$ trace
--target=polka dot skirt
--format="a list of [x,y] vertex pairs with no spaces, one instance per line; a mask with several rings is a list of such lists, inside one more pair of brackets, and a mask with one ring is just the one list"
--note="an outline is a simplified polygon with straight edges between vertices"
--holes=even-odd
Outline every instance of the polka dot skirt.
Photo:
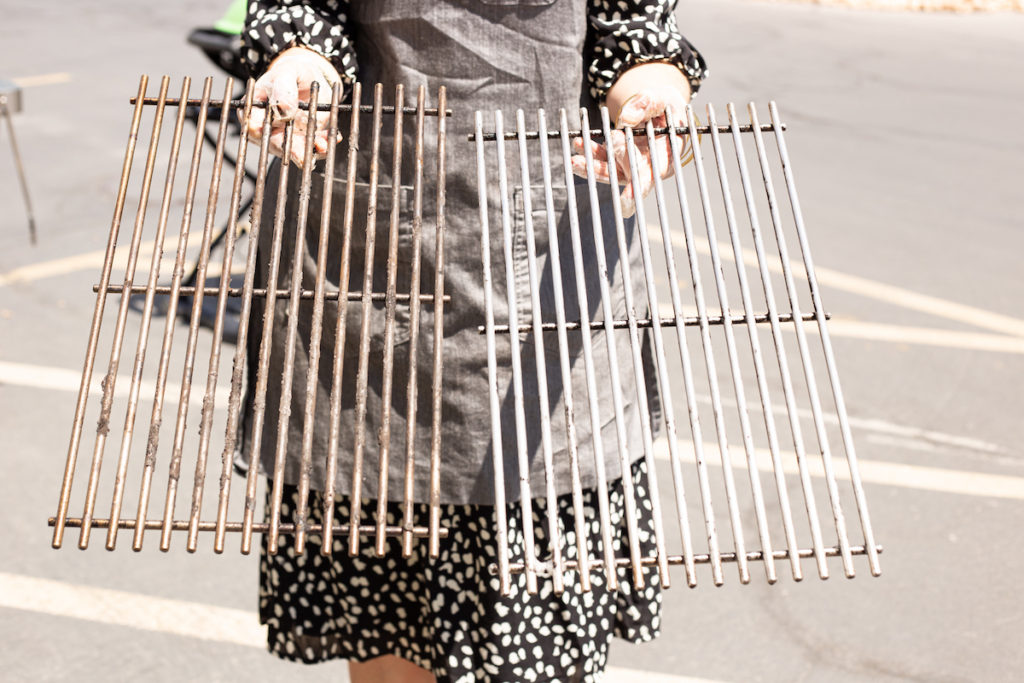
[[[346,538],[335,539],[332,558],[321,556],[321,536],[310,535],[305,554],[296,557],[292,544],[282,542],[277,555],[268,555],[264,539],[260,575],[260,617],[268,627],[268,650],[284,659],[312,663],[338,658],[362,661],[386,654],[397,655],[433,672],[439,681],[593,681],[604,669],[612,636],[639,643],[655,638],[660,628],[661,589],[655,570],[645,571],[646,588],[635,590],[625,569],[619,572],[619,591],[608,591],[603,573],[592,573],[592,592],[580,592],[575,573],[566,573],[566,591],[555,596],[550,578],[539,578],[539,594],[527,595],[524,575],[513,575],[512,594],[502,598],[497,578],[487,570],[497,559],[493,506],[444,505],[441,522],[449,528],[449,537],[442,539],[439,559],[429,559],[425,540],[418,540],[410,558],[402,558],[398,539],[389,539],[389,554],[380,559],[373,554],[373,539],[363,539],[360,555],[349,558]],[[646,465],[640,460],[632,468],[638,506],[640,546],[644,554],[653,554],[653,521],[646,488]],[[628,556],[628,540],[624,525],[624,498],[620,480],[609,486],[611,517],[620,524],[612,534],[617,557]],[[558,497],[558,520],[568,559],[575,559],[575,527],[571,495]],[[584,491],[588,551],[596,558],[601,550],[596,491]],[[546,501],[533,501],[533,521],[539,557],[548,556]],[[521,507],[509,505],[509,541],[513,558],[522,558]],[[285,486],[282,514],[286,520],[295,514],[297,487]],[[315,491],[310,496],[311,522],[321,522],[322,497]],[[398,524],[402,518],[399,504],[389,505],[388,524]],[[337,503],[336,520],[348,518],[348,500]],[[375,518],[375,504],[364,503],[364,519]],[[416,520],[427,520],[427,505],[417,505]]]

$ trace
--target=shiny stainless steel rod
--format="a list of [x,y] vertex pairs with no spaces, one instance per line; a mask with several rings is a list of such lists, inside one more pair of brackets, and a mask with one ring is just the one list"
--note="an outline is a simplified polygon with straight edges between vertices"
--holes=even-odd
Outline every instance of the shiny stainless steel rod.
[[[796,289],[784,233],[762,134],[758,128],[755,132],[755,142],[767,196],[786,288],[794,323],[798,347],[826,480],[826,487],[828,491],[846,577],[852,577],[855,572],[850,551],[845,520],[831,458],[831,452],[821,406],[813,364],[800,312],[799,298]],[[756,109],[752,103],[748,108],[752,121],[756,121]]]
[[[141,316],[139,333],[129,392],[129,396],[115,478],[106,546],[109,551],[116,548],[116,538],[125,489],[125,482],[135,423],[155,296],[153,289],[158,282],[163,253],[163,247],[177,167],[186,110],[179,109],[173,132],[164,187],[147,284],[147,290]],[[181,97],[187,97],[191,81],[187,76],[183,81]]]
[[[591,440],[594,453],[596,488],[606,586],[610,590],[617,590],[618,584],[615,561],[615,551],[611,533],[612,527],[603,440],[601,433],[602,422],[599,404],[599,388],[597,383],[591,335],[583,332],[581,338],[591,426]],[[566,188],[570,235],[578,305],[584,330],[589,328],[590,311],[586,283],[586,268],[583,257],[576,192],[576,182],[572,167],[567,114],[564,108],[559,110],[559,127],[563,168]],[[549,218],[549,240],[555,245],[558,236],[552,233],[552,224]],[[580,572],[581,584],[590,580],[589,572]]]
[[[771,323],[771,332],[782,380],[782,390],[795,439],[800,442],[795,447],[808,517],[812,519],[811,538],[819,570],[823,567],[826,577],[828,570],[821,552],[821,529],[818,524],[814,493],[811,486],[796,405],[793,402],[793,388],[778,321],[770,277],[764,261],[764,246],[761,239],[761,228],[743,148],[743,142],[737,124],[735,107],[729,102],[727,109],[741,185],[752,232]],[[790,505],[775,427],[774,412],[760,349],[760,341],[752,314],[747,325],[750,332],[758,383],[768,436],[768,448],[771,454],[786,540],[795,582],[803,580],[803,571],[800,566],[800,555],[796,553],[796,531],[793,525],[793,512]],[[730,230],[732,249],[740,279],[740,291],[743,297],[743,307],[750,312],[752,307],[750,289],[742,263],[742,248],[737,230]]]
[[[700,333],[717,439],[722,465],[724,483],[733,539],[738,560],[737,565],[741,583],[750,583],[749,568],[746,559],[746,552],[727,437],[725,420],[709,328],[707,311],[697,255],[697,247],[678,157],[673,156],[674,177],[683,221],[684,235],[695,301],[700,322]],[[692,107],[686,105],[685,114],[688,124],[688,134],[695,161],[698,157],[699,150]],[[674,138],[678,144],[674,132],[670,132],[670,143]],[[716,586],[721,579],[720,575],[716,580]]]
[[[280,519],[288,446],[294,377],[296,348],[298,344],[299,296],[302,284],[312,173],[315,160],[314,149],[319,84],[314,81],[310,88],[310,105],[307,116],[298,201],[298,213],[294,226],[289,226],[293,231],[293,251],[290,263],[292,295],[288,302],[285,350],[282,366],[281,389],[278,411],[278,430],[274,461],[271,503],[270,527],[266,537],[267,549],[270,554],[275,554],[278,548]],[[282,164],[290,163],[290,158],[286,155],[282,160]],[[306,501],[302,500],[299,507],[305,507]]]
[[824,310],[806,235],[802,214],[796,191],[792,168],[785,142],[777,107],[774,101],[769,103],[769,108],[788,192],[803,261],[808,279],[814,309],[819,315],[818,321],[819,333],[828,374],[837,411],[842,439],[846,450],[852,485],[859,514],[871,573],[879,577],[881,570],[858,466],[850,427],[826,320],[820,315]]
[[[647,222],[642,197],[636,203],[637,232],[639,239],[649,308],[652,313],[652,334],[654,341],[657,381],[662,390],[663,414],[675,492],[677,520],[679,524],[684,556],[693,557],[692,539],[681,467],[678,433],[676,427],[672,383],[669,378],[663,334],[659,319],[653,313],[659,310],[653,260],[647,230]],[[660,186],[661,172],[657,165],[657,146],[652,123],[647,123],[647,138],[653,182],[657,177],[656,199],[661,198],[659,219],[666,220],[663,202],[663,190]],[[630,170],[630,179],[634,190],[640,186],[641,180],[639,171],[641,162],[632,129],[625,128],[625,141]],[[688,586],[694,587],[697,582],[694,563],[686,564]]]
[[[704,208],[706,229],[712,266],[712,272],[717,292],[720,309],[725,322],[723,328],[734,393],[736,402],[754,508],[756,526],[765,559],[763,564],[769,585],[777,580],[777,574],[772,553],[772,544],[768,527],[759,470],[757,465],[743,379],[739,363],[739,355],[731,322],[728,318],[730,307],[721,257],[718,248],[718,239],[710,199],[709,183],[706,176],[699,137],[690,141],[701,203]],[[731,225],[736,222],[724,174],[720,179],[723,189],[727,222]],[[713,154],[718,154],[718,134],[711,123],[712,131]],[[707,113],[710,121],[714,116],[714,109],[708,104]]]
[[[433,302],[434,314],[431,456],[430,461],[429,523],[429,556],[436,559],[439,555],[440,493],[440,466],[442,399],[443,339],[444,285],[444,265],[446,151],[446,118],[442,116],[438,118],[436,199],[435,268],[434,298]],[[446,87],[440,86],[437,106],[440,111],[446,111]]]
[[333,142],[338,139],[338,110],[341,93],[341,84],[334,84],[331,95],[331,107],[327,124],[327,148],[324,166],[321,200],[321,211],[316,259],[315,293],[311,321],[303,415],[300,476],[298,488],[299,507],[296,513],[295,554],[304,554],[307,534],[310,486],[313,459],[312,446],[315,421],[325,302],[326,277],[333,194],[335,152],[337,145]]
[[[622,268],[623,294],[625,301],[638,409],[640,419],[644,453],[647,469],[648,486],[654,524],[656,554],[658,561],[659,578],[663,587],[668,588],[671,584],[666,551],[653,441],[653,431],[647,398],[647,384],[643,364],[639,331],[635,323],[637,316],[631,275],[629,265],[629,247],[620,203],[617,197],[613,197],[612,205],[618,246]],[[662,373],[661,380],[667,396],[668,388],[660,326],[656,321],[653,328],[655,335],[656,362]],[[626,147],[635,188],[639,187],[638,169],[631,129],[626,129]],[[647,238],[642,202],[642,198],[637,198],[635,232],[639,235],[642,246]],[[608,163],[609,185],[615,195],[619,187],[616,163]],[[609,116],[606,108],[601,108],[602,129],[606,140],[612,140]],[[657,310],[657,297],[652,285],[648,289],[648,305],[654,315]],[[648,249],[643,264],[646,278],[653,284],[653,278]],[[666,415],[671,413],[671,398],[666,401]],[[624,472],[624,479],[632,475],[628,472]],[[614,154],[609,150],[609,160]]]
[[143,108],[141,102],[145,95],[149,78],[143,74],[140,81],[136,107],[133,112],[111,226],[101,271],[100,284],[92,318],[82,376],[76,404],[71,435],[60,492],[51,545],[56,549],[62,546],[71,491],[83,429],[85,413],[106,300],[106,289],[109,284],[128,186]]
[[[561,594],[564,590],[562,552],[558,521],[558,506],[555,482],[550,412],[544,339],[539,326],[535,325],[533,334],[535,370],[537,377],[542,456],[545,476],[545,490],[548,536],[551,552],[552,576],[555,594]],[[519,133],[518,143],[521,176],[523,191],[523,217],[527,251],[527,263],[531,320],[542,321],[537,261],[536,237],[534,229],[528,149],[525,137],[526,130],[524,113],[520,108],[516,113],[516,126]],[[545,160],[543,164],[547,192],[550,196],[550,172]],[[552,281],[557,282],[560,277],[560,270],[552,269]],[[575,499],[579,481],[577,471],[574,482],[573,493]],[[566,396],[571,395],[571,378],[570,386],[566,387]],[[571,419],[571,413],[566,415]]]
[[[572,497],[576,536],[576,553],[582,567],[589,566],[587,522],[584,510],[583,495],[578,448],[573,381],[567,333],[564,294],[562,287],[562,268],[552,189],[551,164],[548,143],[546,115],[542,109],[538,109],[538,129],[543,133],[540,137],[541,166],[544,188],[544,201],[549,240],[548,257],[551,267],[558,344],[566,429]],[[586,592],[592,588],[589,572],[582,572],[580,576],[580,588]],[[566,196],[574,192],[574,183],[566,186]],[[557,555],[558,570],[562,569],[560,550]],[[556,582],[556,592],[559,587]]]
[[[693,380],[692,368],[683,325],[676,324],[677,345],[683,376],[684,391],[695,459],[698,470],[698,485],[705,524],[705,532],[711,556],[717,558],[719,551],[713,510],[703,450],[703,437]],[[651,167],[667,270],[670,284],[669,288],[673,311],[677,321],[682,314],[678,277],[675,264],[674,249],[666,203],[663,175],[667,171],[659,166],[658,154],[651,154]],[[680,498],[683,491],[682,468],[677,452],[670,452],[673,478],[677,493],[676,500],[684,554],[688,585],[693,588],[697,582],[693,557],[693,542],[687,519],[685,499]],[[656,151],[657,147],[652,123],[648,121],[647,130],[648,149]],[[678,160],[679,156],[677,139],[673,133],[668,142],[670,154]],[[713,563],[713,578],[717,583],[721,583],[721,569],[719,560]],[[666,120],[673,120],[672,109],[666,109]],[[672,392],[669,386],[665,392]]]
[[[530,484],[530,465],[527,448],[528,443],[525,414],[522,365],[518,335],[509,335],[512,371],[512,383],[519,478],[520,507],[526,569],[527,592],[534,595],[537,591],[537,562],[532,513],[532,492]],[[500,136],[496,147],[501,199],[503,253],[505,264],[506,290],[509,324],[516,329],[518,322],[518,306],[516,292],[513,247],[513,235],[509,202],[507,170],[505,155],[504,137]],[[503,129],[503,117],[501,111],[495,111],[495,128],[499,136]]]
[[490,407],[496,526],[496,539],[498,551],[498,572],[501,594],[506,597],[511,591],[509,564],[508,525],[505,498],[504,463],[502,449],[502,436],[500,410],[497,382],[496,348],[494,331],[493,276],[491,257],[485,154],[483,135],[482,113],[478,110],[475,115],[479,210],[481,229],[481,239],[486,338],[488,364],[489,396]]
[[[219,373],[219,354],[223,322],[222,303],[218,300],[218,316],[215,321],[211,352],[200,422],[200,441],[194,476],[189,529],[186,546],[187,552],[195,552],[198,540],[199,524],[202,508],[210,434],[212,428],[217,378]],[[228,105],[221,112],[215,155],[215,161],[208,204],[207,223],[212,230],[224,158],[225,140],[228,122],[234,115]],[[196,295],[192,316],[202,317],[202,295]],[[225,287],[225,281],[230,279],[230,260],[221,271],[221,288]],[[234,82],[230,77],[226,82],[224,99],[228,100],[233,90]],[[206,263],[201,259],[196,275],[206,280]],[[229,236],[235,234],[234,225],[229,223],[227,228]],[[229,214],[229,221],[235,221],[235,214]],[[229,256],[226,246],[225,259]]]
[[[406,446],[402,505],[403,527],[410,530],[414,523],[414,497],[418,384],[418,365],[420,314],[419,296],[421,284],[421,278],[423,173],[424,135],[426,88],[422,84],[417,91],[417,112],[415,116],[413,190],[412,244],[413,248],[410,291],[410,335],[408,347],[409,369],[406,397],[407,405],[405,439]],[[414,536],[408,531],[402,534],[402,557],[409,557],[412,553]]]
[[[391,208],[389,227],[389,242],[388,249],[383,362],[381,404],[381,424],[378,435],[377,530],[375,549],[377,556],[382,557],[385,553],[387,536],[383,533],[387,518],[388,488],[391,442],[391,421],[395,342],[397,277],[399,230],[401,215],[401,179],[403,136],[403,117],[400,110],[404,100],[404,86],[400,83],[396,86],[395,99],[396,114],[394,118]],[[411,357],[410,365],[416,362]]]
[[[168,485],[164,511],[164,527],[161,535],[160,550],[169,551],[176,498],[180,475],[187,419],[202,310],[203,295],[198,291],[193,299],[183,367],[177,415],[168,478]],[[214,227],[224,145],[226,126],[222,120],[222,133],[217,142],[214,163],[213,177],[211,182],[196,274],[197,282],[205,282]],[[204,86],[207,90],[212,86],[212,78],[208,77]]]
[[378,83],[375,87],[372,132],[370,174],[364,258],[363,303],[362,301],[359,354],[356,388],[356,418],[350,508],[349,555],[354,556],[358,553],[360,538],[358,531],[361,517],[361,506],[363,478],[363,458],[366,438],[365,429],[367,402],[368,369],[370,333],[371,301],[367,295],[372,289],[375,245],[377,228],[377,190],[378,186],[383,86]]
[[[609,374],[615,419],[621,479],[624,494],[626,527],[633,584],[638,590],[644,586],[644,582],[637,524],[637,513],[634,486],[631,474],[631,459],[629,451],[629,437],[625,421],[621,380],[618,374],[619,365],[613,325],[614,315],[612,295],[610,289],[612,281],[608,266],[594,163],[589,113],[585,108],[580,108],[581,129],[586,135],[583,147],[595,252],[598,270],[602,312],[604,320],[609,368]],[[616,203],[618,199],[612,192],[612,204]],[[624,271],[629,267],[623,264]]]
[[[326,470],[323,497],[323,541],[320,552],[328,557],[333,553],[338,447],[340,437],[342,384],[347,326],[348,293],[350,285],[350,260],[352,248],[352,232],[356,186],[355,182],[358,154],[359,126],[359,111],[354,111],[350,118],[346,175],[346,192],[343,217],[343,229],[335,333],[335,345],[332,366],[332,379],[330,397],[330,413]],[[357,109],[361,99],[362,87],[359,81],[353,84],[351,99]]]
[[[116,323],[107,373],[104,378],[100,417],[97,426],[97,433],[86,493],[79,543],[81,550],[88,547],[104,449],[109,430],[110,419],[113,407],[114,392],[131,296],[122,293]],[[129,252],[124,281],[125,288],[130,288],[133,284],[154,169],[165,107],[159,103],[154,118],[153,132],[147,156],[139,202]],[[169,85],[169,78],[164,76],[161,82],[159,98],[164,101]]]

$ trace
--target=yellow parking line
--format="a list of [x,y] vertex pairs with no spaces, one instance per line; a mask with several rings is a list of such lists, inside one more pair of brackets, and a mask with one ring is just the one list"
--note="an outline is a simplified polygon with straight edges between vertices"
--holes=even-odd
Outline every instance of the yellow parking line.
[[57,73],[44,74],[13,78],[13,82],[20,87],[31,87],[51,85],[66,83],[71,81],[71,75],[66,72],[55,72]]

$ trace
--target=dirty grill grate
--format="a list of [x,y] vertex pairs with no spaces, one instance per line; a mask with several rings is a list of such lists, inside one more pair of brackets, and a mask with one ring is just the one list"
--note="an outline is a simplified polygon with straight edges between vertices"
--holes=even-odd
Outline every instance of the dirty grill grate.
[[[270,114],[266,117],[258,159],[243,271],[235,253],[244,232],[236,226],[246,178],[247,131],[242,125],[229,198],[220,193],[229,121],[238,115],[245,122],[254,106],[251,80],[242,99],[232,99],[233,81],[228,79],[221,101],[211,99],[212,79],[205,79],[201,99],[189,99],[190,79],[184,79],[179,98],[168,97],[169,78],[163,77],[157,97],[147,96],[148,78],[142,77],[137,94],[112,223],[96,299],[57,512],[51,520],[54,547],[61,547],[67,527],[80,528],[79,547],[87,548],[93,529],[106,529],[106,548],[114,550],[119,529],[133,529],[132,548],[141,551],[146,530],[160,531],[160,550],[169,550],[173,531],[187,531],[186,549],[196,551],[199,532],[214,532],[214,551],[223,552],[226,533],[241,533],[241,552],[250,552],[253,533],[264,533],[271,553],[277,551],[280,534],[293,534],[296,550],[302,553],[309,533],[323,535],[322,552],[330,555],[336,538],[347,537],[349,553],[357,552],[361,537],[375,537],[376,552],[383,555],[388,537],[400,537],[404,554],[411,554],[415,538],[427,538],[432,556],[447,533],[440,520],[439,476],[443,293],[446,111],[444,87],[438,91],[437,108],[427,108],[425,88],[418,90],[415,107],[404,106],[403,87],[396,88],[394,106],[384,106],[382,86],[374,88],[372,105],[342,105],[337,87],[325,105],[315,89],[296,118],[307,122],[302,169],[280,165],[270,254],[256,255],[268,182]],[[359,505],[351,505],[350,519],[334,519],[346,326],[358,334],[353,485],[341,493],[360,500],[368,381],[382,382],[388,392],[407,391],[405,488],[401,523],[388,525],[385,508],[391,433],[384,428],[378,441],[380,503],[375,519],[362,519]],[[288,429],[277,434],[271,502],[265,521],[257,521],[259,437],[266,415],[269,383],[280,382],[279,419],[287,425],[294,392],[303,392],[302,465],[298,487],[301,504],[293,520],[282,519],[282,484]],[[327,227],[334,193],[335,144],[329,145],[325,160],[315,282],[303,282],[303,254],[313,180],[316,113],[328,111],[328,140],[337,137],[340,115],[349,114],[343,245],[329,244]],[[387,288],[372,292],[378,179],[385,115],[393,120],[393,141],[409,141],[403,134],[406,118],[413,120],[412,146],[393,142]],[[327,452],[314,456],[326,459],[323,524],[310,523],[308,505],[316,381],[329,366],[331,430]],[[418,389],[428,382],[431,399],[430,505],[428,520],[415,520],[412,489]],[[258,361],[248,369],[253,389],[252,438],[244,496],[231,496],[248,343],[258,344]],[[403,163],[411,154],[413,169],[411,290],[398,292],[395,259],[401,210],[398,193]],[[352,248],[354,217],[360,124],[368,116],[371,129],[370,194],[363,254]],[[393,363],[396,310],[407,306],[410,328],[409,359],[428,354],[432,377],[424,377],[410,361],[407,377],[397,377]],[[383,302],[386,317],[383,377],[369,377],[369,316],[373,302]],[[436,177],[428,178],[438,193],[433,221],[423,216],[424,142],[428,119],[436,119]],[[188,109],[197,108],[196,128],[184,198],[174,192]],[[293,378],[295,348],[308,340],[298,334],[300,302],[312,300],[305,382]],[[285,212],[289,174],[301,173],[293,252],[281,254],[287,231]],[[90,394],[101,393],[92,458],[79,463]],[[221,348],[231,298],[239,301],[237,344],[229,366]],[[421,288],[421,249],[430,222],[435,223],[432,286]],[[269,320],[278,301],[287,302],[287,330],[265,324],[260,339],[248,339],[251,318]],[[145,110],[154,112],[141,181],[132,172]],[[139,206],[127,250],[117,247],[122,217],[130,193]],[[191,227],[193,214],[204,210],[195,203],[201,176],[210,182],[198,250]],[[104,467],[104,451],[123,407],[123,430],[115,468]],[[211,247],[218,214],[229,217],[218,274]],[[155,368],[147,353],[155,314],[166,317]],[[162,427],[175,395],[169,378],[181,370],[170,450]],[[119,376],[124,340],[138,332],[130,379]],[[272,336],[287,335],[281,377],[271,372]],[[158,208],[150,204],[150,191],[161,159],[166,159],[166,180]],[[110,357],[99,388],[92,381],[98,351],[109,340]],[[208,351],[207,377],[200,401],[192,392],[195,369]],[[165,243],[175,243],[170,284],[160,284]],[[165,469],[167,482],[161,513],[153,515],[151,495]],[[213,160],[204,155],[203,133],[219,114]],[[148,407],[151,413],[144,448],[134,437],[138,414]],[[323,328],[326,307],[337,307],[333,349]],[[365,263],[362,291],[350,291],[349,276],[360,258]],[[277,283],[279,273],[291,272],[289,286],[256,286],[259,268],[267,268],[266,283]],[[120,295],[113,329],[103,323],[107,297]],[[196,287],[183,284],[187,258],[196,258]],[[198,439],[186,434],[190,408],[199,408]],[[181,210],[181,228],[176,240],[166,232],[173,213]],[[179,314],[188,319],[185,344],[175,344]],[[205,297],[217,300],[212,322],[203,317]],[[148,217],[157,216],[152,241],[144,242]],[[191,497],[178,494],[193,466]],[[115,264],[124,263],[123,284],[114,284]],[[161,143],[165,130],[174,115],[170,146]],[[139,481],[137,501],[129,500],[129,482]],[[337,290],[328,287],[327,272],[339,273]],[[288,158],[293,120],[285,134],[284,157]],[[148,248],[152,253],[148,273],[139,262]],[[360,104],[361,86],[355,83],[351,101]],[[69,516],[73,503],[81,505],[81,517]],[[348,312],[348,302],[361,302],[358,312]],[[331,248],[341,255],[339,264],[328,257]],[[109,518],[98,518],[98,509],[109,509]],[[135,502],[135,518],[124,514]],[[99,506],[109,493],[109,508]]]
[[[592,131],[586,109],[572,129],[565,111],[560,111],[557,130],[549,130],[542,109],[531,132],[519,110],[514,132],[506,132],[501,112],[494,112],[493,131],[484,132],[484,115],[477,111],[474,135],[477,151],[486,317],[494,466],[498,522],[498,574],[503,592],[510,593],[512,575],[525,573],[528,592],[538,591],[538,577],[550,577],[557,593],[575,573],[582,590],[590,590],[592,572],[602,572],[607,586],[615,588],[624,568],[638,589],[655,569],[663,586],[670,586],[669,565],[683,565],[688,586],[698,585],[698,566],[708,566],[714,585],[724,583],[723,562],[735,562],[741,583],[750,582],[749,562],[761,560],[768,582],[777,581],[776,561],[787,561],[794,580],[803,578],[801,558],[812,558],[821,579],[829,577],[828,556],[840,556],[844,575],[855,576],[853,556],[866,554],[873,576],[880,567],[834,358],[778,111],[770,104],[770,123],[762,125],[752,103],[744,125],[729,104],[727,125],[719,125],[712,106],[702,126],[688,106],[684,126],[624,131],[631,178],[636,185],[638,144],[654,147],[657,136],[668,136],[672,167],[664,180],[655,158],[654,194],[658,220],[648,223],[642,201],[636,204],[636,231],[624,220],[617,201],[607,201],[614,229],[602,228],[600,200],[609,190],[595,181],[595,159],[586,145],[586,183],[575,192],[570,143],[575,138],[610,139],[608,111],[601,109],[601,128]],[[630,477],[623,476],[624,520],[611,514],[600,426],[612,418],[620,473],[641,453],[647,464],[649,496],[654,515],[652,552],[641,551],[637,500]],[[569,459],[575,542],[571,548],[557,518],[554,480],[552,377],[564,403],[565,456]],[[588,555],[587,532],[591,523],[581,497],[581,432],[592,435],[597,496],[598,556]],[[505,513],[507,458],[517,459],[519,500],[522,543],[513,543]],[[530,471],[531,455],[543,458],[546,512],[534,512]],[[659,461],[664,461],[676,496],[672,512],[663,516],[659,498]],[[638,403],[642,438],[630,443],[625,423],[624,404]],[[652,424],[645,386],[659,387],[662,421]],[[853,544],[845,514],[852,502],[857,510],[863,541]],[[825,498],[836,540],[827,545],[818,512]],[[747,163],[751,138],[764,192],[757,192]],[[612,412],[601,415],[599,380],[611,388]],[[643,266],[630,268],[627,256],[610,263],[609,253],[628,254],[632,246]],[[564,205],[555,207],[553,176],[568,188]],[[836,461],[846,457],[849,487],[839,487]],[[547,253],[538,253],[536,223],[546,223]],[[624,527],[629,541],[617,552],[612,531]],[[588,203],[593,225],[581,225],[578,204]],[[529,453],[528,428],[541,430],[539,444]],[[599,344],[606,345],[608,362],[599,366],[594,356]],[[786,196],[777,195],[773,182],[781,167]],[[524,242],[526,276],[513,252]],[[741,185],[744,219],[731,195]],[[614,315],[613,298],[625,300],[625,315]],[[723,516],[732,538],[732,550],[724,548]],[[647,341],[653,344],[653,366],[642,358]],[[537,549],[536,523],[547,535],[542,550]],[[804,516],[793,513],[790,498],[803,501]],[[791,261],[788,247],[795,239],[801,261]],[[493,212],[495,182],[500,196],[500,219]],[[507,394],[514,400],[512,415],[500,407]],[[568,213],[566,225],[556,225],[556,209]],[[817,353],[808,339],[815,332],[822,342]],[[614,359],[625,350],[623,377]],[[771,136],[777,145],[774,160],[765,139]],[[519,154],[516,161],[505,151],[508,140]],[[511,357],[510,378],[498,361]],[[722,222],[726,224],[728,242],[718,242]],[[504,267],[504,282],[496,282],[494,269]],[[670,540],[665,517],[679,531]],[[784,220],[782,202],[788,201],[791,220]],[[747,400],[756,393],[761,415]],[[793,450],[781,450],[787,431]],[[566,319],[569,304],[580,319]],[[495,302],[495,286],[508,300]],[[693,163],[681,159],[689,146]],[[665,247],[656,260],[655,241]],[[524,377],[537,393],[524,391]],[[829,388],[819,392],[822,374]],[[596,270],[597,286],[586,276]]]

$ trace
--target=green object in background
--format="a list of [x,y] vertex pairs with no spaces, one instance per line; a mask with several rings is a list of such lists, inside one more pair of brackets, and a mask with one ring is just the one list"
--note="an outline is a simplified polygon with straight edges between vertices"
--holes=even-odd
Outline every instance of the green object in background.
[[243,29],[247,6],[247,0],[234,0],[223,16],[215,23],[214,28],[223,33],[233,35],[240,35]]

